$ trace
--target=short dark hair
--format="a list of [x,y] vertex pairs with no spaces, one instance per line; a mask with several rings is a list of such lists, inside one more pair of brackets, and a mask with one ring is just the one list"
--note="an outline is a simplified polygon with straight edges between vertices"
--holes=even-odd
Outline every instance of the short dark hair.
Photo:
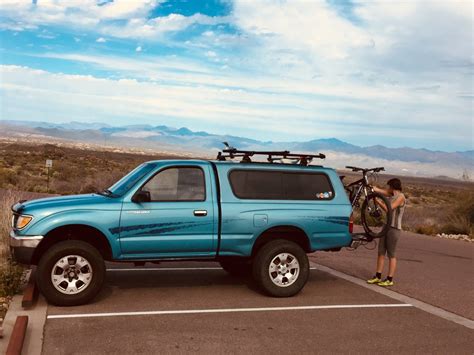
[[391,178],[393,179],[388,180],[387,185],[391,187],[391,188],[395,190],[402,191],[402,185],[400,179],[396,178]]

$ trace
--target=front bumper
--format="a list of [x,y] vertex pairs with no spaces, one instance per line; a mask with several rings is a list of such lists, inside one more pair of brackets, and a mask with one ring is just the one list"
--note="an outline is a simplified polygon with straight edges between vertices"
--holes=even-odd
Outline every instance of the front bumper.
[[10,249],[13,256],[15,260],[19,263],[28,265],[31,264],[32,258],[35,250],[43,238],[43,236],[18,236],[13,229],[10,233]]

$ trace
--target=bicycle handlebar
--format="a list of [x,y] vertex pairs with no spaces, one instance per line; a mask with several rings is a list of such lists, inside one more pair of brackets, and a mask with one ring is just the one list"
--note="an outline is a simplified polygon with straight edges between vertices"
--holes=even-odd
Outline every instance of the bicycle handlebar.
[[368,168],[363,168],[351,166],[346,166],[347,169],[350,169],[355,172],[360,171],[364,173],[371,172],[376,172],[385,171],[384,167]]

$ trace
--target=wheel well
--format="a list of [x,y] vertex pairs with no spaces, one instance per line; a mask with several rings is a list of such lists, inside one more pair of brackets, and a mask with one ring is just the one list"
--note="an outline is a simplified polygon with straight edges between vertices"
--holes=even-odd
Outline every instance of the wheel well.
[[265,231],[259,236],[254,244],[252,251],[252,256],[254,256],[262,246],[272,240],[281,239],[291,241],[296,243],[302,247],[305,252],[311,252],[310,244],[309,239],[305,232],[301,229],[297,227],[291,226],[280,226],[276,227],[273,227]]
[[67,240],[80,240],[89,243],[99,251],[105,260],[112,260],[112,251],[109,242],[103,233],[93,227],[85,225],[66,225],[54,229],[47,233],[35,251],[32,260],[32,264],[37,264],[39,260],[46,250],[56,243]]

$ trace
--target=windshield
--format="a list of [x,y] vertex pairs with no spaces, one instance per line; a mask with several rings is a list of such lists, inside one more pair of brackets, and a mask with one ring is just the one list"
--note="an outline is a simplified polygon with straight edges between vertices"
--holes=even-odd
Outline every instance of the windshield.
[[108,189],[111,193],[117,196],[121,196],[131,189],[135,184],[156,167],[156,164],[152,163],[144,163],[133,170],[126,175]]

